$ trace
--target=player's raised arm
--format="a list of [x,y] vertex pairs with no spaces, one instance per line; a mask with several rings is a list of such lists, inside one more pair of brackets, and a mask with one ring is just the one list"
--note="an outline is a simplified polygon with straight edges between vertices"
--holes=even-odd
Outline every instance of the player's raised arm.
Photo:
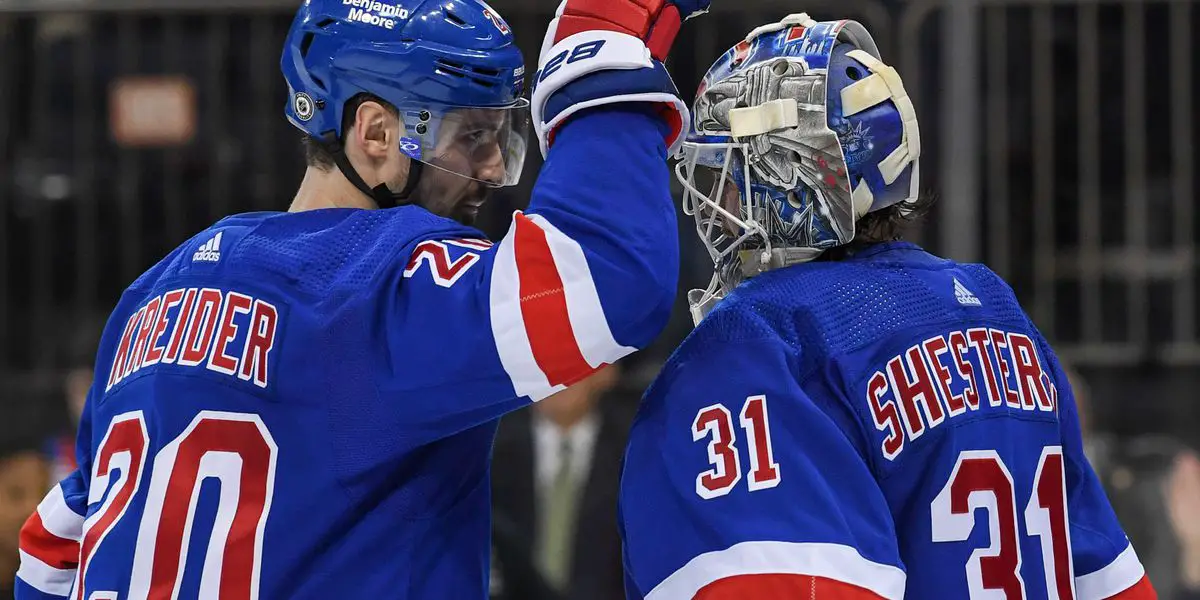
[[809,397],[793,377],[800,352],[754,321],[719,310],[708,317],[710,325],[689,338],[648,393],[632,432],[622,482],[620,506],[629,597],[650,600],[763,600],[770,599],[871,600],[903,598],[906,581],[889,508],[853,438],[843,430],[828,404],[837,400]]
[[[1070,545],[1070,573],[1074,579],[1075,597],[1079,600],[1154,600],[1157,595],[1115,514],[1099,480],[1084,453],[1075,397],[1068,378],[1048,344],[1039,339],[1041,351],[1049,363],[1048,368],[1057,392],[1056,403],[1062,436],[1061,463],[1056,465],[1051,456],[1045,457],[1042,468],[1062,468],[1065,478]],[[1069,582],[1059,582],[1060,588]]]
[[665,325],[676,289],[678,258],[675,217],[671,203],[663,131],[667,128],[649,105],[630,104],[588,109],[563,126],[535,189],[528,213],[515,214],[511,228],[496,250],[490,290],[491,325],[503,367],[511,378],[516,394],[538,400],[649,343]]
[[[527,212],[515,214],[507,235],[496,246],[476,241],[433,239],[415,247],[401,293],[399,323],[432,309],[447,316],[419,358],[404,357],[396,379],[406,386],[424,386],[438,406],[419,412],[435,431],[456,430],[491,419],[530,400],[537,401],[649,343],[667,323],[678,274],[678,240],[666,158],[679,139],[688,111],[661,62],[684,16],[700,13],[708,1],[611,3],[605,0],[564,1],[545,38],[532,100],[534,127],[546,159]],[[451,393],[446,381],[470,390],[468,400],[452,402],[435,399]]]

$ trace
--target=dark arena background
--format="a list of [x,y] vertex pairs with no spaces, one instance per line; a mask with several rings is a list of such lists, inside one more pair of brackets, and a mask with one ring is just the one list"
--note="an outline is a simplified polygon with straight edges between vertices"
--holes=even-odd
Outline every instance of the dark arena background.
[[[1163,503],[1182,502],[1200,511],[1200,496],[1181,499],[1174,493],[1178,461],[1200,443],[1200,261],[1198,255],[1200,164],[1197,159],[1200,4],[1185,0],[714,0],[714,15],[688,24],[670,62],[680,88],[689,99],[707,65],[754,27],[803,10],[818,19],[854,18],[868,25],[888,62],[899,68],[922,122],[922,186],[939,198],[935,210],[912,237],[931,251],[962,261],[984,262],[1009,281],[1030,315],[1074,372],[1090,452],[1160,592],[1170,599],[1190,540],[1174,528]],[[127,284],[166,253],[222,216],[247,211],[286,210],[304,171],[299,134],[282,116],[287,92],[278,67],[282,40],[298,3],[294,0],[0,0],[0,439],[70,439],[72,394],[91,360],[100,327]],[[671,327],[652,348],[624,362],[618,388],[631,406],[669,352],[691,329],[682,292],[705,284],[711,266],[687,218],[681,218],[683,287]],[[515,30],[532,73],[544,29],[557,0],[494,0],[492,4]],[[541,157],[531,149],[521,186],[501,191],[485,211],[482,227],[493,237],[502,235],[513,210],[525,206]]]

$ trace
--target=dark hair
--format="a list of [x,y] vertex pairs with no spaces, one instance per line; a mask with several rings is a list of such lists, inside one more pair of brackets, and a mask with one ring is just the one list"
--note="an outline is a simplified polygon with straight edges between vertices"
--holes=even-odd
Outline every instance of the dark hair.
[[855,238],[848,244],[831,249],[822,254],[819,260],[842,260],[860,250],[877,243],[902,240],[907,231],[926,216],[936,202],[937,197],[930,193],[921,193],[913,200],[898,203],[881,210],[869,213],[857,221]]
[[[323,171],[331,171],[336,167],[335,154],[342,140],[332,143],[307,134],[301,139],[307,165]],[[369,101],[378,103],[393,114],[398,114],[398,110],[390,103],[375,95],[368,93],[360,93],[348,100],[344,106],[341,130],[344,136],[354,124],[357,110],[363,104]]]

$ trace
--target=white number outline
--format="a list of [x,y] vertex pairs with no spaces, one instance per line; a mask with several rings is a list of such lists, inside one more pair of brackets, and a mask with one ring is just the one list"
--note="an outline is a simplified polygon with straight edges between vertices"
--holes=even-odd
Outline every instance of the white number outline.
[[[139,525],[128,596],[129,600],[140,600],[149,596],[159,525],[166,495],[176,468],[179,448],[200,425],[207,421],[246,422],[255,424],[269,452],[262,511],[256,524],[250,587],[250,599],[259,598],[264,535],[274,493],[278,446],[260,417],[255,414],[214,411],[201,411],[183,432],[155,455],[147,487],[147,496]],[[205,478],[215,477],[222,482],[214,530],[209,538],[200,587],[200,597],[217,597],[225,560],[224,549],[229,527],[221,530],[223,514],[229,526],[240,507],[240,485],[233,486],[228,476],[233,470],[240,477],[243,464],[243,456],[236,452],[206,449],[200,456],[181,542],[181,553],[172,597],[179,595],[199,492]],[[133,488],[124,506],[92,546],[83,567],[78,574],[72,596],[82,600],[86,584],[86,573],[91,558],[110,532],[125,516],[126,510],[141,490],[150,443],[143,412],[139,410],[119,415],[113,419],[99,448],[103,449],[116,425],[136,419],[140,426],[143,444],[137,478],[132,481]],[[112,454],[109,461],[109,473],[119,467],[122,479],[108,491],[108,476],[98,477],[99,460],[93,468],[89,505],[101,501],[100,495],[107,491],[104,503],[85,524],[82,541],[88,532],[111,508],[112,503],[125,486],[130,484],[128,477],[130,458],[128,450]],[[88,600],[116,600],[116,591],[92,591]]]
[[[968,460],[985,460],[993,462],[1007,478],[1011,495],[1012,514],[1007,516],[1013,528],[1014,550],[1017,558],[1013,573],[1020,585],[1021,598],[1027,598],[1027,587],[1021,573],[1023,559],[1020,546],[1021,533],[1017,510],[1015,485],[1008,467],[995,450],[974,450],[961,452],[946,483],[931,504],[931,532],[933,542],[959,542],[968,540],[976,524],[975,509],[985,508],[988,515],[990,546],[975,549],[966,565],[969,596],[971,600],[1017,600],[1006,598],[1003,590],[983,588],[980,559],[1000,556],[1002,552],[1000,530],[1006,515],[1000,514],[995,490],[972,490],[968,496],[968,511],[956,514],[951,511],[952,489],[963,463]],[[1071,553],[1068,507],[1066,491],[1065,461],[1062,446],[1043,447],[1033,481],[1030,498],[1022,513],[1027,536],[1039,538],[1047,595],[1050,600],[1074,600],[1077,596]],[[1042,499],[1039,492],[1047,462],[1053,456],[1064,462],[1059,482],[1062,519],[1061,527],[1065,537],[1067,565],[1056,565],[1051,509],[1041,507]],[[1070,583],[1070,598],[1061,598],[1057,589],[1057,571],[1066,568],[1066,578]]]
[[[755,395],[747,398],[739,415],[741,425],[747,434],[749,456],[751,469],[747,484],[750,491],[754,491],[776,487],[781,481],[780,468],[774,457],[766,395]],[[763,449],[759,447],[756,433],[760,433],[753,420],[748,414],[753,403],[757,403],[761,405]],[[760,471],[772,471],[772,475],[764,479],[759,480]],[[760,465],[760,456],[766,456],[767,466]]]
[[[737,446],[737,434],[730,411],[723,404],[717,403],[700,409],[693,420],[691,428],[693,441],[709,440],[707,451],[711,468],[697,475],[695,485],[697,495],[707,500],[727,495],[742,479],[743,472],[740,452]],[[739,413],[739,422],[747,437],[751,472],[746,484],[751,492],[777,487],[782,479],[780,466],[774,455],[766,395],[755,395],[747,397]],[[717,452],[717,446],[723,444],[732,458],[733,477],[730,483],[715,489],[704,484],[705,479],[721,479],[729,476],[722,453]],[[758,436],[759,428],[749,414],[749,410],[754,403],[760,404],[762,413],[761,434],[764,448],[758,448]],[[772,471],[771,477],[759,479],[760,471]],[[721,433],[722,425],[729,433],[729,439],[725,440]],[[767,466],[761,465],[760,456],[766,456]],[[720,416],[712,418],[710,413],[715,410]],[[707,417],[702,424],[701,417]]]
[[[711,436],[707,449],[710,463],[714,467],[696,476],[695,490],[699,496],[707,500],[727,495],[741,480],[741,471],[740,456],[736,446],[736,434],[733,427],[731,413],[720,403],[701,408],[692,422],[693,441],[701,441]],[[712,480],[719,480],[727,477],[726,462],[722,456],[732,455],[733,478],[729,484],[713,489],[703,483],[706,477]],[[701,417],[708,414],[713,410],[718,410],[722,416],[715,419],[706,419],[701,426]],[[717,446],[723,442],[729,454],[723,455],[716,451]],[[729,432],[729,439],[724,441],[720,429],[723,423]]]
[[[1050,446],[1043,448],[1034,479],[1033,491],[1024,513],[1028,534],[1039,538],[1042,552],[1048,600],[1070,600],[1077,597],[1074,580],[1074,568],[1073,561],[1069,559],[1072,555],[1071,542],[1069,532],[1069,519],[1065,481],[1065,460],[1061,446]],[[1053,529],[1050,510],[1041,506],[1041,499],[1039,490],[1047,460],[1056,456],[1062,461],[1063,477],[1060,481],[1061,490],[1059,498],[1064,501],[1062,506],[1067,557],[1067,575],[1071,590],[1071,598],[1060,598],[1057,587],[1056,575],[1057,567],[1053,545]]]

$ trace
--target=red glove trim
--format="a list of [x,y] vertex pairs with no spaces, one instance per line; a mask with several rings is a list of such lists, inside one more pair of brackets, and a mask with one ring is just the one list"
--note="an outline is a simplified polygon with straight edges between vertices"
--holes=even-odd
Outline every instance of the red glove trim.
[[555,44],[571,36],[582,32],[599,30],[610,31],[641,37],[638,33],[621,27],[607,20],[584,15],[565,14],[560,17],[555,34]]
[[679,11],[675,4],[666,6],[661,12],[652,29],[646,43],[653,57],[660,61],[665,61],[681,27],[682,19]]
[[590,30],[608,30],[627,34],[644,39],[651,29],[655,19],[663,9],[665,0],[570,0],[560,18],[555,37],[555,43],[574,34]]
[[590,30],[606,30],[629,34],[644,40],[654,31],[658,30],[667,16],[668,30],[660,35],[670,35],[667,44],[675,37],[671,30],[678,31],[680,18],[678,9],[671,5],[666,4],[666,0],[570,0],[559,20],[559,24],[555,34],[555,44],[572,35]]

